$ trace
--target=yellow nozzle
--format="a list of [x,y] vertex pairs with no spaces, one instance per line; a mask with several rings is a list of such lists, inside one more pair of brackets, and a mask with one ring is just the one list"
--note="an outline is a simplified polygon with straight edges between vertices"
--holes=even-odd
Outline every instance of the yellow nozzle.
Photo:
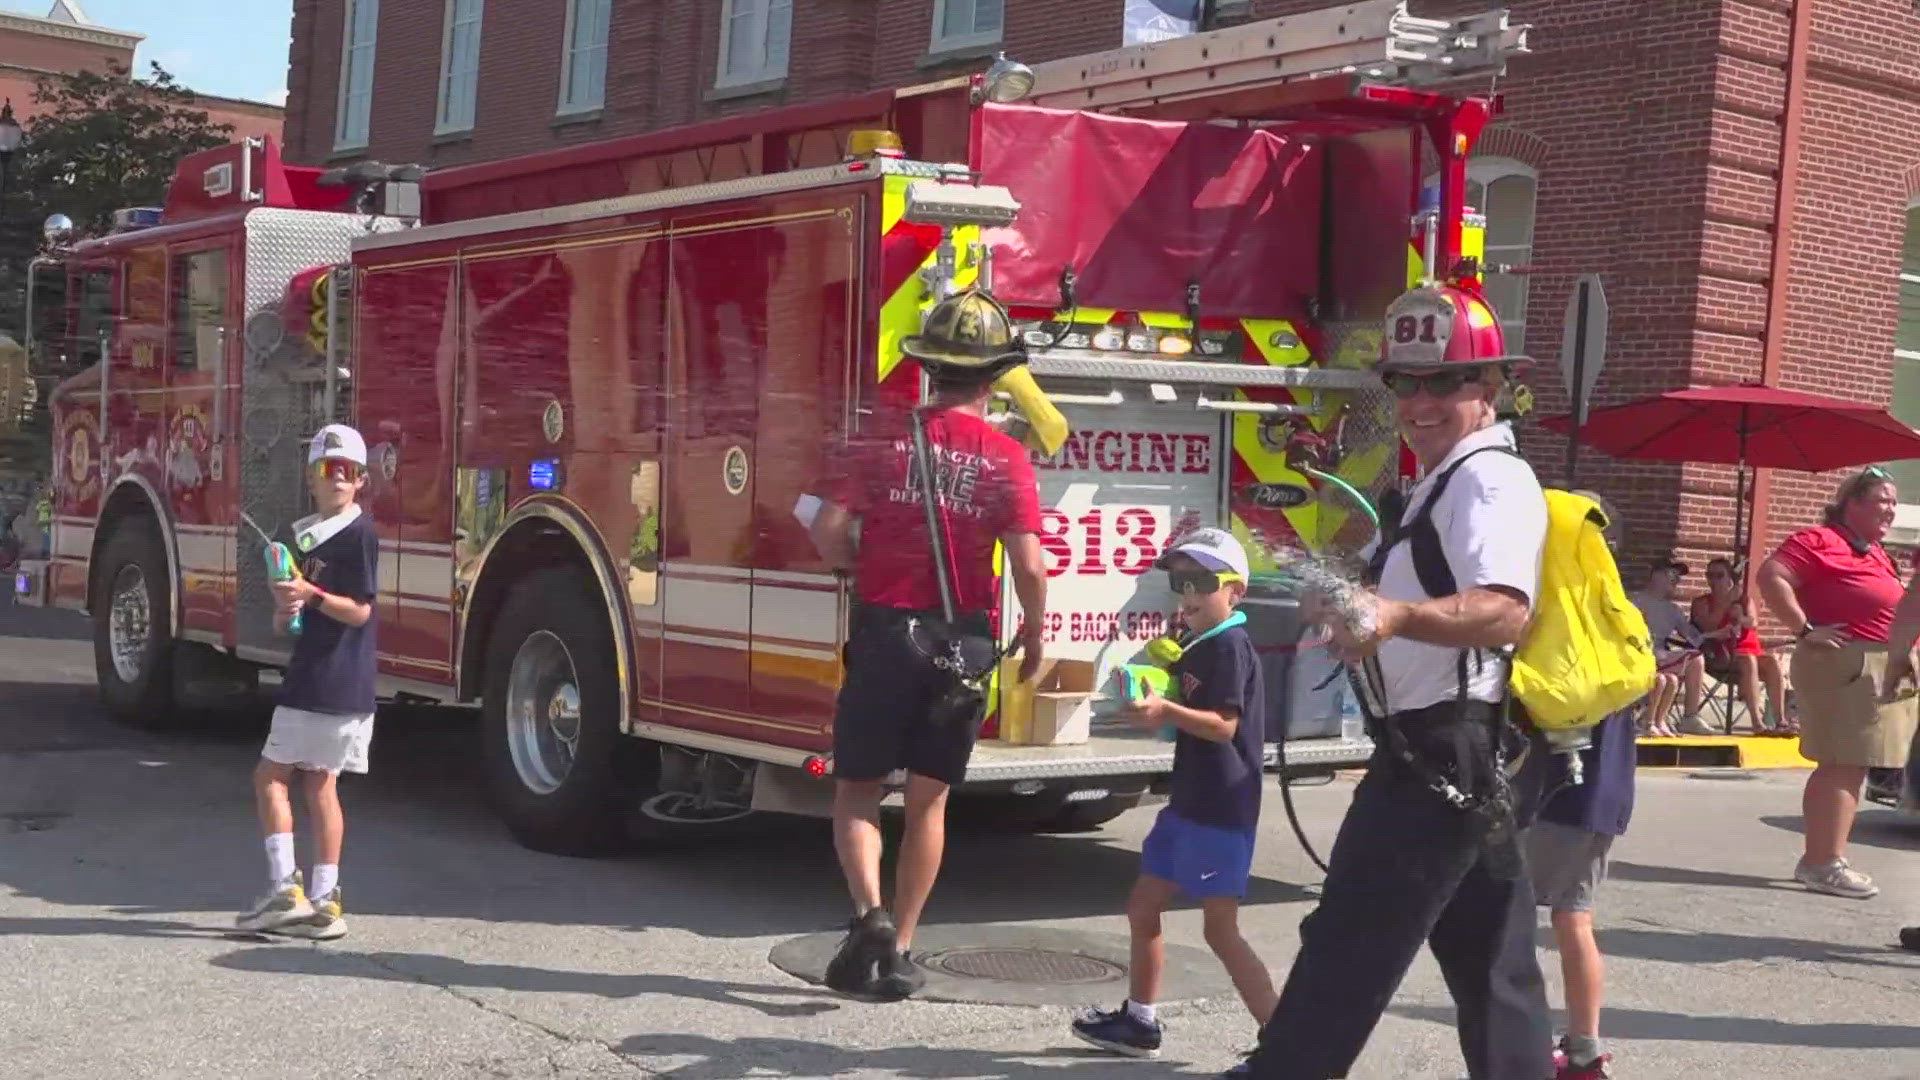
[[1068,435],[1069,427],[1066,419],[1038,385],[1024,365],[1010,369],[996,380],[994,388],[1008,394],[1028,425],[1025,441],[1028,448],[1049,456],[1057,452]]

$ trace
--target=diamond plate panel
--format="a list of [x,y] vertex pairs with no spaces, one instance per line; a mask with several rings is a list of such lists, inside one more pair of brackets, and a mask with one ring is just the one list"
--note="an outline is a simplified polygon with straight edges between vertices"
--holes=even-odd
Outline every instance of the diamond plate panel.
[[[335,416],[325,415],[325,363],[300,334],[275,335],[262,331],[245,335],[246,355],[241,382],[239,508],[267,531],[280,530],[311,510],[305,484],[305,443],[327,421],[351,418],[350,380],[341,379]],[[278,318],[288,285],[295,274],[315,266],[346,263],[354,238],[406,228],[394,219],[262,207],[247,216],[243,326]],[[263,543],[244,525],[236,530],[236,636],[239,646],[267,649],[285,648],[271,626],[272,596],[263,572]],[[352,313],[343,310],[340,326],[348,326]]]

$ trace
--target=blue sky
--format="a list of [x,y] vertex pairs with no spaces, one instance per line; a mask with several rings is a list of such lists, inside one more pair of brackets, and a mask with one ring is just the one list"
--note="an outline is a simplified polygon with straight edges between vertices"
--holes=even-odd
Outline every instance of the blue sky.
[[[78,0],[89,20],[96,25],[146,35],[135,56],[139,74],[146,73],[148,61],[157,61],[189,88],[208,94],[284,103],[292,0]],[[0,0],[0,8],[43,17],[54,0]]]

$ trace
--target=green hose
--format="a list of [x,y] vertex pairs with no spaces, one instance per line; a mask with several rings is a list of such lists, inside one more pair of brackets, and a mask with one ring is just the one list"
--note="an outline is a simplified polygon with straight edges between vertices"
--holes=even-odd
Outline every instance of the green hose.
[[1332,485],[1346,493],[1350,498],[1365,514],[1376,530],[1380,525],[1378,513],[1368,498],[1360,491],[1341,477],[1303,465],[1300,470],[1310,477]]

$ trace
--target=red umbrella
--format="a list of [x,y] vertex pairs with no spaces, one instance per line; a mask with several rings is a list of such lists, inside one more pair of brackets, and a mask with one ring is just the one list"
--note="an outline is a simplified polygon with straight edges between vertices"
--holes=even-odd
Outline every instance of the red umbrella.
[[[1729,464],[1741,467],[1736,513],[1736,551],[1744,548],[1746,467],[1763,467],[1818,472],[1884,461],[1920,458],[1920,435],[1883,409],[1848,400],[1782,390],[1755,384],[1684,388],[1624,404],[1591,410],[1576,438],[1615,458]],[[1567,435],[1571,417],[1559,416],[1544,419],[1544,428]]]

